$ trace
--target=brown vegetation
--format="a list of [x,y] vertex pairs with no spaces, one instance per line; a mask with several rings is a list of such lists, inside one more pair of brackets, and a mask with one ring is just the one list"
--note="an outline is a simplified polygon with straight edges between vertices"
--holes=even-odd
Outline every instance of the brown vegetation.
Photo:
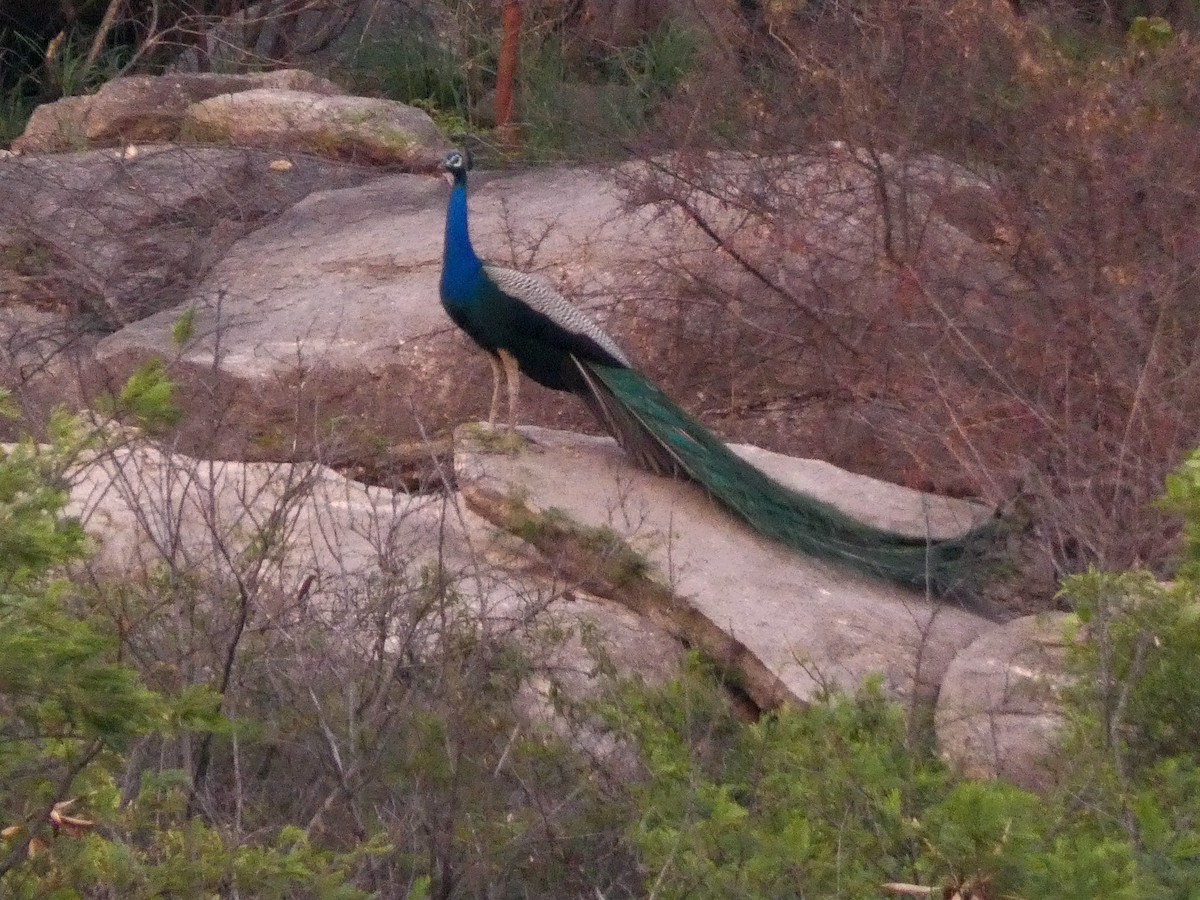
[[[731,290],[689,260],[667,261],[686,291],[679,310],[680,357],[669,365],[698,365],[685,346],[702,329],[705,347],[738,348],[728,374],[696,370],[705,394],[731,398],[709,410],[710,421],[746,419],[753,431],[808,434],[808,451],[860,469],[896,476],[890,462],[905,454],[904,479],[914,486],[982,494],[1032,526],[1031,558],[1053,591],[1053,576],[1094,566],[1166,565],[1173,545],[1152,503],[1166,475],[1196,441],[1194,422],[1200,403],[1196,323],[1200,170],[1195,132],[1200,118],[1200,51],[1187,33],[1132,31],[1123,49],[1044,14],[1016,19],[1003,4],[967,0],[949,5],[890,2],[820,8],[773,16],[731,56],[708,70],[719,91],[697,72],[692,106],[671,111],[685,164],[645,179],[640,196],[670,203],[702,225],[753,287]],[[724,145],[755,154],[739,176],[703,150]],[[715,199],[745,212],[738,222],[706,218]],[[948,222],[986,251],[968,252],[937,220]],[[838,222],[816,218],[832,199],[843,215]],[[806,147],[817,151],[802,163],[787,155]],[[751,228],[770,241],[742,240]]]

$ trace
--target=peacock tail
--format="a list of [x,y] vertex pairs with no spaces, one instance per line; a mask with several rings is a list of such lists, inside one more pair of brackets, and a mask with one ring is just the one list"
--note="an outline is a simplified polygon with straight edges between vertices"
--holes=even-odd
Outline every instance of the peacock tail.
[[958,539],[935,541],[895,534],[856,521],[832,505],[786,487],[734,453],[723,442],[669,399],[653,382],[636,370],[577,361],[591,395],[584,398],[602,423],[639,465],[659,474],[685,477],[702,486],[715,500],[760,533],[802,553],[849,566],[872,575],[910,587],[944,592],[961,583],[975,562],[988,527],[980,528]]

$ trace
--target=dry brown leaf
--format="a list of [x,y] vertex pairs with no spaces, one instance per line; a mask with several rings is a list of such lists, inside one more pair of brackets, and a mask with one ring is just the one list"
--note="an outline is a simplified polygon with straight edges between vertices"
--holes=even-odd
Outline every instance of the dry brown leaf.
[[64,811],[77,802],[73,799],[56,803],[49,816],[52,826],[56,833],[62,832],[71,837],[79,837],[95,826],[93,821],[65,815]]
[[58,830],[71,837],[80,837],[94,827],[94,821],[60,815],[56,819],[52,813],[52,820]]

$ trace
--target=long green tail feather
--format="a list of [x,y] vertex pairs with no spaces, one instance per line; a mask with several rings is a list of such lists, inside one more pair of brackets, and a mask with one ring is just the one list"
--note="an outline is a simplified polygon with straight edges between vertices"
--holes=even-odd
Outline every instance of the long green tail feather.
[[634,370],[580,362],[580,369],[593,393],[588,403],[631,456],[642,466],[663,474],[681,474],[702,485],[710,495],[762,534],[805,554],[849,565],[861,571],[911,587],[944,592],[962,581],[989,526],[985,526],[955,540],[931,541],[884,531],[854,520],[831,505],[783,486],[728,449],[725,444],[682,410],[645,377]]

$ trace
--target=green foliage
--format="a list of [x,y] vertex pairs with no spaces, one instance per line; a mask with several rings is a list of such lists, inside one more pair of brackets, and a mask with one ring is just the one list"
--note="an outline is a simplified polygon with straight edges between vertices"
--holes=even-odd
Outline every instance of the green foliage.
[[21,412],[19,407],[12,396],[11,392],[4,388],[0,388],[0,419],[15,420],[20,418]]
[[314,848],[301,828],[285,827],[265,842],[243,843],[198,819],[185,819],[186,796],[180,785],[156,788],[148,798],[146,790],[131,803],[121,805],[119,793],[110,786],[93,792],[89,799],[98,829],[74,840],[59,839],[51,851],[35,857],[11,879],[12,897],[20,900],[100,891],[132,900],[150,900],[164,896],[183,897],[226,896],[232,891],[257,898],[316,897],[332,900],[360,900],[371,895],[349,884],[349,873],[363,859],[378,853],[380,848],[367,844],[348,854]]
[[427,112],[440,130],[456,143],[461,144],[470,138],[476,131],[470,120],[468,113],[464,111],[454,110],[448,111],[427,101],[417,100],[412,105]]
[[1073,658],[1080,675],[1072,700],[1073,726],[1067,750],[1077,762],[1077,781],[1063,789],[1090,805],[1098,822],[1107,822],[1106,836],[1113,859],[1119,850],[1130,858],[1136,890],[1130,897],[1186,897],[1200,875],[1200,783],[1196,720],[1200,711],[1197,664],[1200,641],[1197,637],[1197,583],[1183,579],[1172,585],[1162,585],[1145,572],[1113,573],[1090,572],[1067,580],[1063,593],[1075,604],[1089,637],[1073,647]]
[[172,403],[172,396],[176,386],[167,376],[164,363],[159,359],[150,359],[129,377],[118,398],[117,408],[129,414],[139,426],[150,429],[174,424],[179,420],[181,413]]
[[1158,503],[1163,509],[1181,516],[1183,520],[1184,557],[1179,569],[1180,577],[1193,584],[1200,584],[1200,450],[1191,453],[1176,471],[1167,476],[1165,494]]
[[649,775],[638,793],[642,815],[633,832],[648,879],[664,897],[739,897],[866,896],[914,862],[918,850],[911,816],[914,804],[944,781],[944,775],[934,762],[917,768],[905,748],[905,727],[901,711],[883,700],[877,688],[870,688],[858,701],[835,697],[804,711],[785,709],[750,726],[739,725],[721,706],[710,676],[695,664],[683,678],[660,693],[627,693],[614,713],[635,736]]
[[[715,681],[695,663],[686,676],[662,689],[629,688],[608,713],[614,726],[634,737],[646,767],[646,779],[635,792],[640,814],[630,836],[639,851],[647,887],[662,897],[878,897],[880,885],[897,880],[957,889],[974,886],[998,897],[1136,898],[1141,895],[1132,844],[1105,817],[1077,809],[1077,797],[1038,797],[1003,783],[960,781],[933,757],[912,746],[904,711],[883,698],[877,685],[870,685],[856,698],[831,695],[802,710],[784,709],[749,726],[737,723],[721,705]],[[1185,817],[1177,815],[1160,832],[1165,835]]]
[[[23,131],[33,111],[39,103],[93,92],[119,73],[130,54],[129,48],[115,48],[103,53],[91,64],[86,61],[91,42],[79,34],[56,45],[51,53],[28,36],[0,29],[0,147],[8,147]],[[22,58],[37,62],[21,62]]]
[[10,595],[4,597],[0,643],[0,688],[14,717],[9,726],[20,724],[30,735],[53,735],[74,741],[86,741],[96,737],[114,744],[149,727],[158,711],[151,695],[140,686],[133,671],[112,661],[112,642],[85,622],[78,621],[66,610],[60,590],[48,589],[28,596]]
[[[863,895],[876,888],[903,859],[914,857],[910,825],[903,814],[909,788],[938,776],[932,771],[916,781],[905,753],[903,716],[873,692],[859,703],[838,700],[803,711],[785,710],[750,726],[738,726],[730,720],[713,719],[713,702],[688,703],[701,690],[695,670],[686,689],[672,691],[685,709],[694,708],[703,721],[660,721],[661,703],[635,727],[650,777],[640,796],[643,815],[633,834],[644,864],[664,896],[850,896]],[[695,755],[697,725],[715,742],[726,737],[725,750],[707,758]]]
[[680,87],[696,66],[701,47],[701,38],[696,32],[669,19],[659,28],[633,47],[617,51],[602,67],[609,80],[618,82],[622,80],[637,88],[640,97],[648,104],[656,103],[668,97]]
[[184,348],[194,336],[195,331],[196,311],[194,307],[186,310],[176,321],[172,326],[172,344],[177,348]]
[[368,42],[357,53],[351,79],[358,89],[409,104],[418,103],[424,108],[437,110],[466,119],[469,114],[472,96],[466,68],[434,33],[411,27],[393,39]]
[[1167,46],[1175,37],[1174,31],[1170,23],[1158,16],[1137,16],[1130,25],[1127,37],[1129,44],[1133,47],[1146,52],[1156,52]]
[[1162,582],[1145,570],[1116,573],[1090,572],[1065,580],[1061,594],[1072,603],[1090,638],[1074,645],[1074,663],[1080,671],[1096,676],[1080,680],[1081,706],[1097,713],[1088,724],[1095,742],[1116,754],[1127,776],[1152,768],[1164,760],[1200,762],[1200,680],[1195,677],[1196,660],[1200,659],[1200,452],[1193,452],[1166,480],[1166,490],[1158,505],[1182,517],[1183,551],[1175,582]]
[[23,131],[36,105],[40,87],[36,73],[18,63],[18,51],[32,49],[27,38],[4,28],[0,28],[0,147],[7,148]]
[[57,575],[62,566],[83,556],[86,547],[81,527],[61,512],[68,496],[59,475],[76,446],[73,430],[60,423],[54,430],[62,437],[58,443],[41,449],[27,441],[0,455],[0,827],[33,820],[77,780],[86,781],[93,761],[104,748],[118,748],[154,727],[163,710],[156,696],[141,685],[135,672],[115,659],[113,642],[92,624],[79,618],[72,608],[71,586]]
[[1106,573],[1093,570],[1064,581],[1062,594],[1076,608],[1087,639],[1072,643],[1072,660],[1079,675],[1071,699],[1073,726],[1068,750],[1078,761],[1079,781],[1067,788],[1121,828],[1108,827],[1110,842],[1118,840],[1133,861],[1138,897],[1189,897],[1200,876],[1200,696],[1200,455],[1194,452],[1166,480],[1166,492],[1159,505],[1183,517],[1183,555],[1175,582],[1163,583],[1146,571]]
[[46,570],[79,556],[83,547],[83,533],[77,522],[63,519],[59,513],[66,500],[66,490],[58,475],[58,459],[54,454],[42,452],[31,442],[25,441],[6,451],[0,448],[0,590],[11,591],[44,577]]
[[698,64],[700,40],[693,31],[669,21],[633,47],[615,50],[610,54],[582,62],[574,59],[563,41],[550,40],[540,43],[528,43],[523,49],[518,77],[520,84],[518,104],[528,152],[538,155],[566,155],[585,158],[621,155],[623,145],[651,126],[656,111],[679,87]]
[[64,39],[47,46],[44,50],[30,39],[24,39],[39,59],[39,66],[25,74],[37,82],[44,98],[72,97],[93,92],[120,73],[132,52],[130,48],[117,46],[105,50],[93,61],[87,60],[92,45],[89,37],[76,32],[64,32]]
[[930,850],[921,867],[933,876],[945,877],[948,869],[951,883],[968,883],[973,879],[985,880],[1003,895],[1015,890],[1023,881],[1030,858],[1037,849],[1044,827],[1045,811],[1032,795],[1001,783],[964,782],[953,786],[945,796],[926,810],[920,821],[921,833]]
[[[117,396],[103,395],[97,399],[97,407],[106,414],[126,420],[152,433],[164,430],[178,423],[183,413],[173,402],[174,392],[177,386],[168,376],[165,364],[160,358],[155,357],[146,361],[131,375]],[[173,336],[189,337],[188,330],[192,325],[185,315],[173,330]]]
[[[525,152],[534,156],[608,157],[618,153],[621,145],[649,127],[657,108],[677,90],[697,64],[701,41],[695,32],[670,20],[634,45],[601,53],[581,53],[569,36],[554,28],[551,36],[528,21],[518,69],[517,115],[522,128]],[[499,34],[498,23],[469,4],[456,5],[458,43],[452,49],[434,29],[417,25],[393,39],[364,43],[344,77],[356,90],[414,104],[427,111],[442,129],[459,141],[478,132],[479,119],[488,120],[480,105],[494,87]]]
[[489,427],[483,423],[472,423],[466,429],[468,437],[484,451],[498,454],[515,455],[528,448],[528,443],[518,431],[512,431],[505,427]]
[[[83,561],[87,548],[80,524],[63,513],[67,497],[64,476],[83,448],[103,453],[100,437],[61,412],[50,422],[51,443],[38,446],[27,440],[0,454],[0,833],[0,894],[17,899],[118,893],[121,897],[206,896],[233,888],[253,897],[316,896],[347,899],[367,896],[347,884],[347,872],[380,847],[367,843],[346,854],[312,847],[299,829],[283,829],[272,842],[239,840],[187,814],[187,780],[164,774],[144,780],[138,798],[125,804],[116,781],[137,741],[164,740],[192,729],[220,730],[219,698],[205,685],[191,685],[173,696],[150,690],[134,668],[123,660],[120,638],[83,602],[79,591],[65,576],[69,565]],[[87,817],[61,819],[62,835],[50,841],[50,811],[69,795]],[[136,390],[121,393],[134,407],[144,398]],[[0,394],[0,404],[10,413],[7,395]]]
[[1088,695],[1083,702],[1099,714],[1094,724],[1097,742],[1120,751],[1134,770],[1166,757],[1193,756],[1200,745],[1200,682],[1191,676],[1200,652],[1200,600],[1194,580],[1186,579],[1166,587],[1145,571],[1111,574],[1092,572],[1070,578],[1063,589],[1094,638],[1074,647],[1077,667],[1082,671],[1099,673],[1099,678],[1082,680],[1077,690]]
[[14,140],[22,134],[36,105],[35,101],[29,97],[27,91],[21,86],[0,91],[0,149],[7,149]]

